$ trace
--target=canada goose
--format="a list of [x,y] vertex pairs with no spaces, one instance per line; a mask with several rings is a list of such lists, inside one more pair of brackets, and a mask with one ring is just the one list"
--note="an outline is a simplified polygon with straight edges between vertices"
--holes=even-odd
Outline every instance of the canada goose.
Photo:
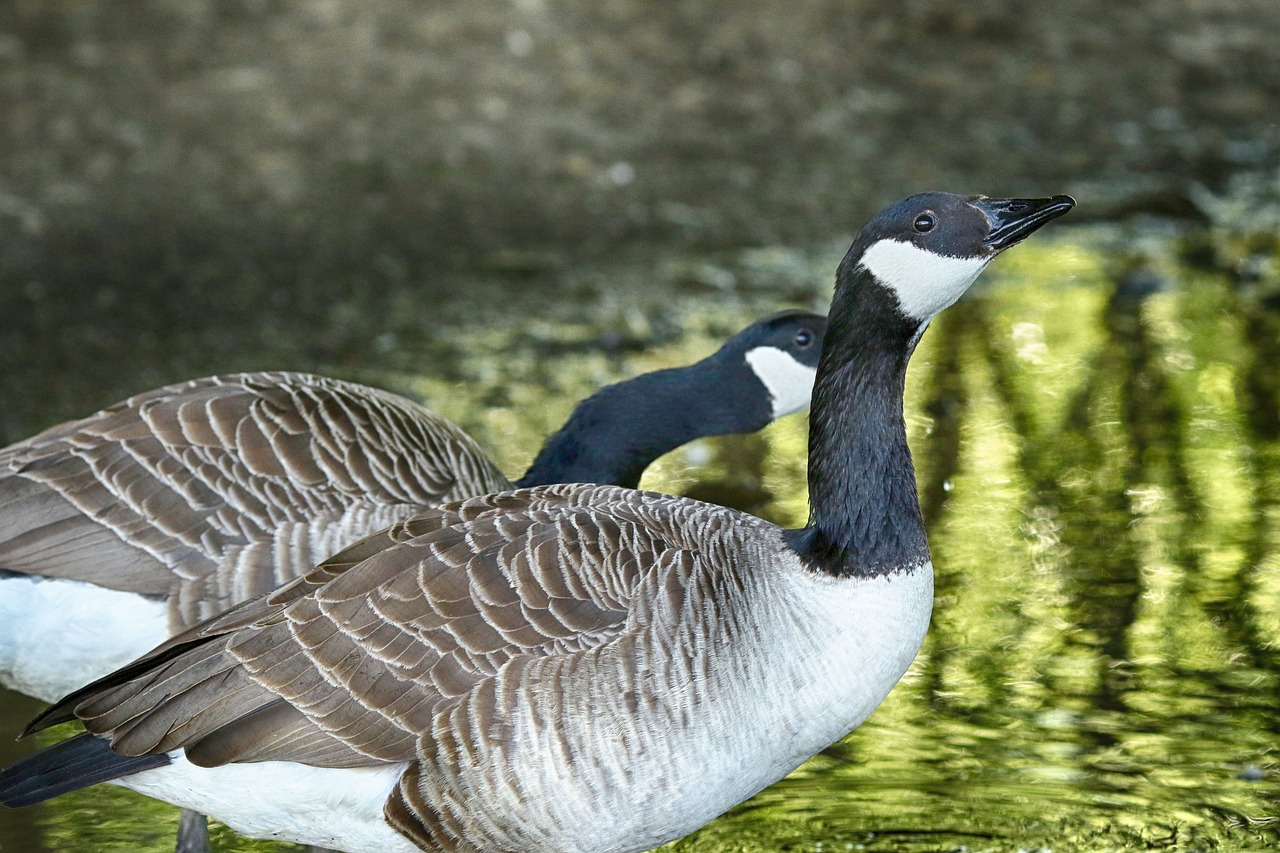
[[[0,683],[49,702],[131,660],[185,627],[295,578],[347,544],[422,510],[448,501],[513,488],[488,456],[459,427],[403,397],[352,383],[301,373],[254,373],[200,379],[141,394],[82,420],[68,422],[0,451]],[[810,312],[786,311],[762,319],[737,334],[712,355],[692,365],[653,372],[602,389],[579,404],[566,424],[549,439],[519,485],[586,482],[635,486],[645,467],[664,453],[700,436],[752,431],[807,405],[827,320]],[[75,607],[76,624],[66,625],[67,607]]]
[[807,527],[789,531],[739,512],[686,499],[605,486],[557,485],[487,495],[428,511],[363,540],[271,595],[236,607],[52,706],[27,731],[79,718],[88,731],[0,772],[0,802],[17,806],[113,777],[151,795],[211,813],[243,833],[370,853],[440,851],[642,851],[686,834],[776,780],[863,721],[904,673],[924,637],[932,605],[932,570],[904,428],[902,401],[907,362],[931,318],[958,299],[992,258],[1075,205],[1069,197],[1007,200],[927,193],[896,202],[865,225],[840,266],[813,397],[809,465],[811,513]]
[[[251,373],[201,379],[141,394],[82,420],[65,423],[0,451],[0,683],[49,702],[134,659],[182,628],[295,578],[341,547],[430,506],[513,487],[484,452],[459,427],[404,398],[365,386],[301,373]],[[807,407],[826,323],[824,316],[787,310],[765,318],[738,333],[708,358],[688,366],[656,371],[602,389],[578,405],[569,420],[545,445],[520,485],[576,481],[636,486],[644,469],[657,457],[697,437],[758,430],[772,420]],[[184,814],[180,849],[207,850],[200,818]]]

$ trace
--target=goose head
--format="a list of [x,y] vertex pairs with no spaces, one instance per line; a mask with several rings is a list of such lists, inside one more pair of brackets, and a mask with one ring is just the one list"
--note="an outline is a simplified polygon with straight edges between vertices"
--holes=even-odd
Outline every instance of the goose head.
[[1074,200],[1065,195],[1036,199],[1004,199],[933,192],[908,196],[884,209],[863,228],[842,264],[841,278],[851,277],[861,268],[894,297],[897,313],[907,322],[916,325],[925,324],[960,297],[995,256],[1074,207]]
[[723,346],[716,356],[730,360],[740,360],[765,392],[765,396],[754,395],[760,402],[752,406],[755,414],[747,415],[747,407],[743,407],[744,414],[752,420],[739,431],[759,429],[771,421],[808,408],[827,325],[826,317],[807,312],[792,310],[777,313],[763,319],[741,331]]
[[810,424],[809,488],[811,512],[809,526],[791,535],[792,546],[811,567],[841,575],[874,576],[928,563],[929,556],[904,424],[903,405],[907,363],[933,317],[956,302],[995,256],[1074,207],[1069,196],[1034,199],[1001,199],[934,192],[909,196],[880,211],[859,233],[840,266],[814,392]]
[[636,487],[645,468],[659,456],[700,437],[757,431],[781,416],[808,407],[826,328],[826,318],[804,311],[786,311],[766,317],[742,330],[714,353],[695,364],[653,372],[604,388],[577,406],[566,425],[550,437],[518,485],[524,487],[563,482],[601,482]]

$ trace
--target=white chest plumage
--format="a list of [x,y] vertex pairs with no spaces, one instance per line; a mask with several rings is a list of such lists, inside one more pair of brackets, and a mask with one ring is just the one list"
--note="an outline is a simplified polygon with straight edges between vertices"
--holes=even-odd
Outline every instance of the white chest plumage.
[[[926,565],[910,573],[865,580],[836,579],[801,570],[781,574],[771,597],[754,599],[777,606],[756,612],[760,620],[748,661],[724,661],[726,676],[714,679],[717,696],[704,696],[713,719],[671,750],[670,765],[655,763],[649,767],[671,780],[668,796],[648,803],[666,813],[637,821],[632,831],[635,842],[610,849],[637,852],[684,835],[781,778],[864,721],[905,673],[924,639],[932,607],[932,568]],[[639,814],[633,807],[600,823],[613,826]]]
[[[785,557],[782,567],[757,567],[740,601],[719,601],[723,611],[708,618],[715,626],[674,640],[670,648],[657,647],[634,681],[606,677],[608,692],[597,688],[608,662],[589,673],[561,673],[556,683],[562,694],[555,718],[517,716],[509,721],[514,733],[490,766],[439,767],[438,776],[451,777],[427,798],[444,799],[453,789],[481,792],[453,816],[468,825],[470,837],[504,839],[506,846],[495,848],[620,853],[645,850],[687,834],[782,777],[863,722],[905,672],[923,640],[932,607],[932,567],[870,580],[837,579],[812,573]],[[649,684],[649,697],[628,697],[634,686]],[[619,658],[636,653],[634,647],[618,647]]]

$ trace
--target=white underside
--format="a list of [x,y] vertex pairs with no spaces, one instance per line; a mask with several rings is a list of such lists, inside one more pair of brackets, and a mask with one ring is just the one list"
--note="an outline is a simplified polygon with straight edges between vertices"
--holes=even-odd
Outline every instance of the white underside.
[[168,639],[168,610],[163,602],[78,581],[8,576],[0,577],[0,684],[24,694],[51,702],[124,665]]
[[313,767],[289,762],[265,762],[208,768],[194,767],[176,750],[172,765],[139,773],[114,783],[138,792],[215,817],[240,834],[254,838],[280,840],[355,853],[418,853],[418,848],[394,830],[383,818],[383,806],[407,764],[398,764],[375,768],[343,769]]
[[[409,853],[418,849],[394,831],[381,816],[386,799],[404,769],[404,764],[374,769],[317,768],[285,762],[268,762],[213,768],[194,767],[177,751],[170,766],[137,774],[115,783],[153,797],[212,816],[248,837],[291,841],[355,853]],[[124,665],[168,639],[168,613],[162,602],[77,581],[0,576],[0,680],[7,688],[51,702]]]

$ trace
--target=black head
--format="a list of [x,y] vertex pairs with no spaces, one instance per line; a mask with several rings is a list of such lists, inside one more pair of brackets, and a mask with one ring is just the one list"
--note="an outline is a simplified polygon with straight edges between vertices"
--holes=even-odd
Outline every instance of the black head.
[[1024,239],[1043,225],[1074,208],[1074,200],[1064,195],[1040,199],[1000,199],[932,192],[909,196],[880,211],[860,232],[842,266],[842,274],[849,275],[861,267],[895,294],[901,312],[914,322],[925,322],[956,301],[995,255]]
[[929,192],[903,199],[883,210],[864,227],[839,268],[823,355],[815,385],[810,423],[809,485],[811,514],[808,527],[788,534],[788,542],[805,564],[831,574],[868,577],[912,570],[930,561],[903,414],[907,364],[930,319],[956,300],[972,283],[992,257],[1074,206],[1066,196],[1036,200],[1001,200]]
[[772,402],[772,419],[808,408],[827,324],[827,317],[809,312],[791,310],[778,313],[757,321],[730,339],[714,357],[720,358],[743,359],[769,394]]
[[722,352],[744,355],[754,349],[761,347],[771,347],[789,355],[799,363],[816,368],[827,323],[826,317],[815,313],[797,310],[787,310],[762,318],[736,334],[721,347]]
[[738,333],[713,354],[693,365],[656,371],[604,388],[578,405],[568,422],[549,439],[519,483],[521,487],[563,482],[594,482],[636,487],[645,468],[657,457],[699,437],[756,431],[775,418],[808,407],[827,324],[825,316],[799,311],[787,311],[762,319]]

